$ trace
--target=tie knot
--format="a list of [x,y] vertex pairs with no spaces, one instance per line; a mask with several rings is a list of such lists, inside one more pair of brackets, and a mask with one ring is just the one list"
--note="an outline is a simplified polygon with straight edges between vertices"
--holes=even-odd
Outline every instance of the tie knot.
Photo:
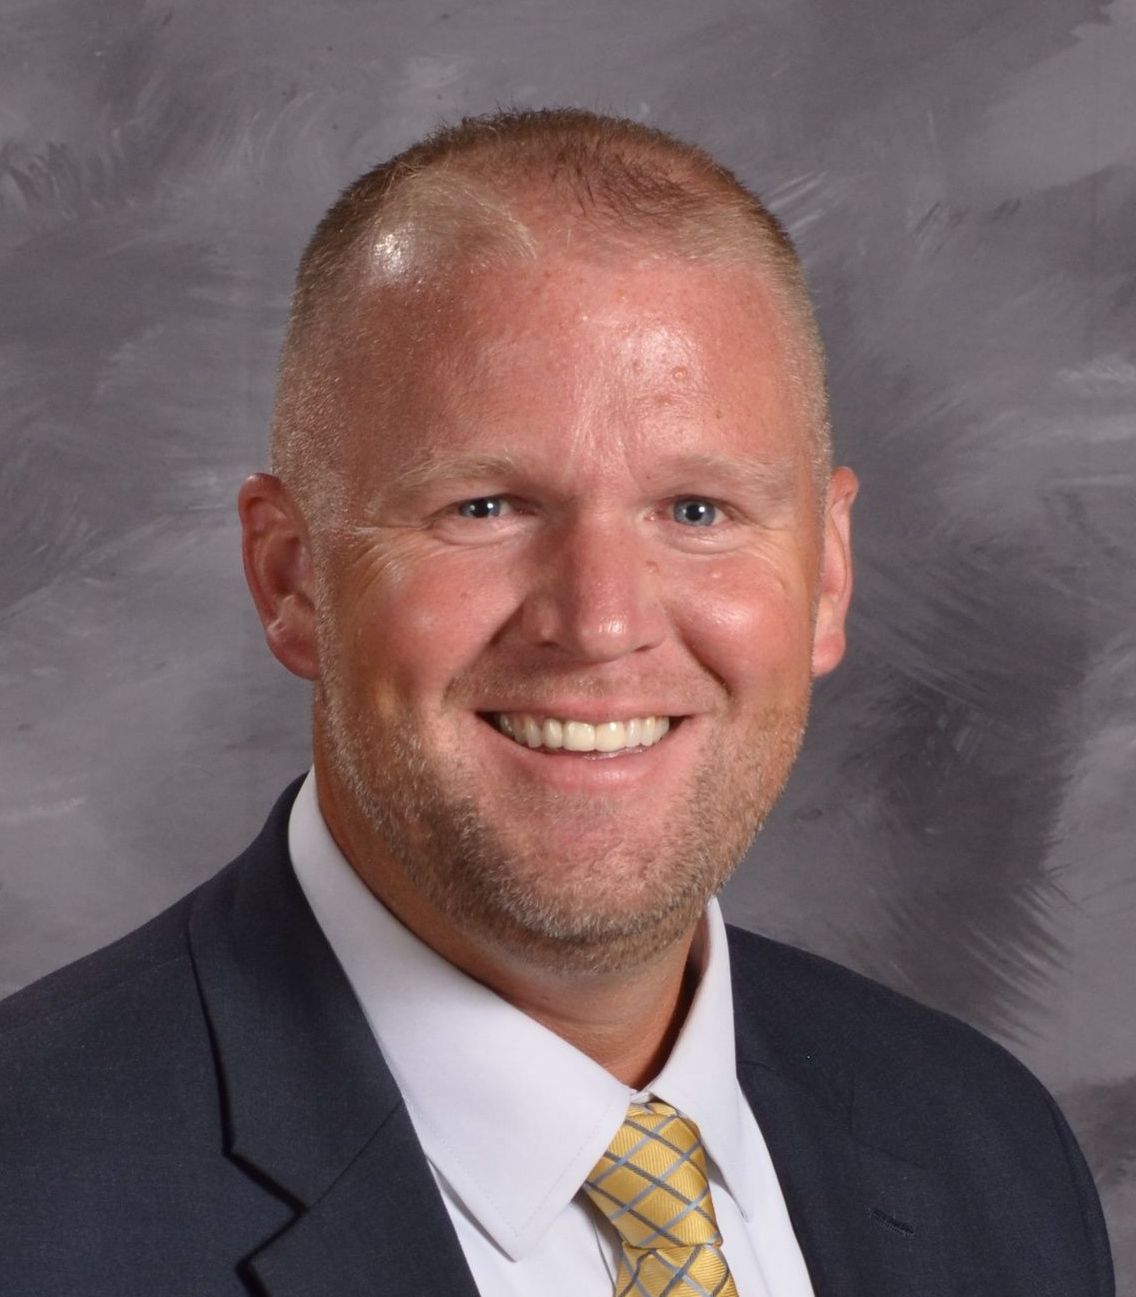
[[667,1104],[655,1101],[646,1104],[632,1103],[620,1128],[584,1184],[585,1191],[615,1228],[626,1246],[645,1250],[721,1243],[709,1190],[705,1153],[696,1125]]

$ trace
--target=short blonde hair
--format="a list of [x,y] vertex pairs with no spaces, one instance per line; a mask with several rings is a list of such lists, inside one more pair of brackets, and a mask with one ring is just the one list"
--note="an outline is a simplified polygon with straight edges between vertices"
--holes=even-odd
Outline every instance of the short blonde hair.
[[355,180],[320,221],[301,258],[282,357],[272,436],[272,468],[316,513],[327,510],[334,483],[341,431],[331,365],[335,349],[354,334],[358,308],[382,288],[375,271],[395,272],[409,259],[418,267],[505,259],[536,260],[550,229],[589,256],[653,254],[697,261],[746,263],[760,270],[790,326],[790,376],[811,431],[813,460],[819,483],[828,475],[831,453],[823,350],[799,259],[785,229],[752,192],[705,151],[641,123],[576,109],[503,111],[441,129]]

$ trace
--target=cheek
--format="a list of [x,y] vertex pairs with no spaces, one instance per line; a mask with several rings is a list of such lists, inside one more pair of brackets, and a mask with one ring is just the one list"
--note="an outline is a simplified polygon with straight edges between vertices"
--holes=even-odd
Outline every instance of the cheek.
[[392,693],[410,699],[440,694],[453,678],[481,654],[509,613],[508,592],[472,562],[434,562],[391,564],[379,577],[349,596],[349,630],[347,640],[352,645],[352,673],[372,697]]
[[732,689],[741,690],[751,683],[807,684],[811,677],[811,603],[808,589],[798,576],[790,578],[762,566],[725,565],[709,569],[689,592],[676,619],[681,625],[684,639],[701,662]]

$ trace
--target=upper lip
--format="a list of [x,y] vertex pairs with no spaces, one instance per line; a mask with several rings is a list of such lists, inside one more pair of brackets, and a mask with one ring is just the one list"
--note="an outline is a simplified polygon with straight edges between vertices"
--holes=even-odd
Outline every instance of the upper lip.
[[649,717],[666,717],[675,719],[688,713],[665,704],[643,703],[613,703],[575,703],[511,703],[504,705],[477,708],[482,715],[521,715],[587,723],[594,725],[612,721],[622,722]]

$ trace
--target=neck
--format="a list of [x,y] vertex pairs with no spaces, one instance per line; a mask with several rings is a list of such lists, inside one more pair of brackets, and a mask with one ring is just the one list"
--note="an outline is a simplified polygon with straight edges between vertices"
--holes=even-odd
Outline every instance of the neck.
[[535,1020],[593,1059],[619,1080],[633,1089],[643,1088],[659,1073],[669,1056],[689,1010],[698,981],[698,956],[692,952],[695,934],[691,932],[647,966],[619,973],[587,974],[553,972],[514,961],[496,951],[459,952],[456,959],[444,950],[438,952]]

